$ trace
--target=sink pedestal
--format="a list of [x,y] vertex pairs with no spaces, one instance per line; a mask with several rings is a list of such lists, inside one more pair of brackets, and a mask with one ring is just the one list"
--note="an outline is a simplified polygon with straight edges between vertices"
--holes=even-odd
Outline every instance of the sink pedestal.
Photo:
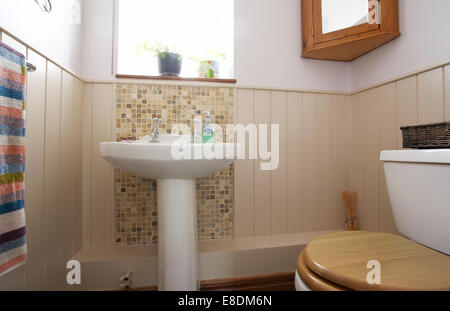
[[158,224],[159,229],[158,240],[159,282],[158,286],[159,290],[168,291],[193,291],[198,290],[198,263],[197,240],[196,203],[195,179],[188,180],[174,179],[163,179],[157,181]]
[[[234,144],[225,143],[209,144],[193,144],[189,143],[179,144],[180,141],[189,141],[190,137],[163,134],[159,137],[161,143],[150,143],[144,139],[136,142],[104,142],[100,144],[100,152],[102,157],[116,168],[134,175],[148,179],[157,180],[157,193],[159,232],[158,244],[159,252],[159,290],[188,291],[198,290],[198,271],[196,194],[195,189],[195,179],[210,176],[222,170],[233,163],[238,154],[239,147]],[[203,154],[214,155],[216,157],[196,157]],[[179,158],[181,150],[183,155],[194,155]]]

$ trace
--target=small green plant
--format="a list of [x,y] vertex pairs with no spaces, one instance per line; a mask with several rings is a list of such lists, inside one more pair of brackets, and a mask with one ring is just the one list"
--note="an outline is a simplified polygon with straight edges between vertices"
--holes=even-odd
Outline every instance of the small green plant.
[[139,57],[140,56],[145,52],[146,53],[152,54],[156,57],[160,57],[162,59],[166,58],[168,53],[175,53],[180,55],[178,59],[180,62],[182,59],[183,50],[179,47],[173,46],[169,47],[169,46],[159,42],[151,46],[149,42],[144,42],[144,43],[137,46],[136,53]]

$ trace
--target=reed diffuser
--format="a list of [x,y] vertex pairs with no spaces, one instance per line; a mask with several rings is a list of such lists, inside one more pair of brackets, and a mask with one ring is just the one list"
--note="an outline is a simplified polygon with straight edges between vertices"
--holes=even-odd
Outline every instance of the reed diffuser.
[[346,220],[345,224],[346,230],[353,231],[358,230],[358,226],[357,219],[355,213],[355,209],[357,198],[357,192],[351,191],[345,191],[343,193],[345,200],[347,208],[348,213],[348,217]]

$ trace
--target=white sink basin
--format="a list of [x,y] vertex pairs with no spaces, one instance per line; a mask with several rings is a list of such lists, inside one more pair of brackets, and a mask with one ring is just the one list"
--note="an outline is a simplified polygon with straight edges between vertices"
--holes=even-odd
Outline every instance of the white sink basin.
[[[156,180],[163,179],[192,179],[210,176],[220,171],[226,167],[232,164],[236,154],[232,149],[236,145],[232,144],[177,144],[164,142],[165,138],[164,136],[160,138],[161,143],[135,142],[106,142],[100,144],[101,154],[104,159],[120,170],[131,173],[144,178]],[[196,154],[202,155],[210,151],[214,152],[213,156],[217,153],[221,157],[212,159],[199,158],[195,159]],[[192,157],[190,159],[178,158],[173,154],[173,150],[177,150],[179,153],[188,154]],[[226,150],[230,151],[227,157]]]
[[160,143],[150,143],[147,136],[139,141],[125,142],[105,142],[100,144],[100,150],[103,158],[117,168],[124,171],[144,178],[157,180],[158,226],[158,245],[159,275],[158,286],[159,290],[186,291],[198,289],[198,262],[196,228],[196,198],[195,179],[212,175],[232,164],[238,152],[235,144],[193,144],[184,142],[190,141],[190,137],[169,135],[160,135]]

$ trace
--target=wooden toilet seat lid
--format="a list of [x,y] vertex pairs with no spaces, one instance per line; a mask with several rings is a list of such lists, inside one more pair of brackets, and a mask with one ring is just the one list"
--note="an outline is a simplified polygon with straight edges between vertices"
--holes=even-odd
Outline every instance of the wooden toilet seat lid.
[[304,250],[298,255],[297,266],[297,271],[301,279],[311,290],[316,291],[342,291],[349,290],[322,278],[310,270],[306,265],[304,261]]
[[[385,233],[358,231],[345,231],[326,234],[313,239],[306,247],[303,253],[303,259],[307,268],[321,278],[344,288],[358,290],[450,290],[450,257],[397,235]],[[367,263],[373,259],[380,263],[381,284],[368,284],[367,275],[372,269],[367,269]]]

